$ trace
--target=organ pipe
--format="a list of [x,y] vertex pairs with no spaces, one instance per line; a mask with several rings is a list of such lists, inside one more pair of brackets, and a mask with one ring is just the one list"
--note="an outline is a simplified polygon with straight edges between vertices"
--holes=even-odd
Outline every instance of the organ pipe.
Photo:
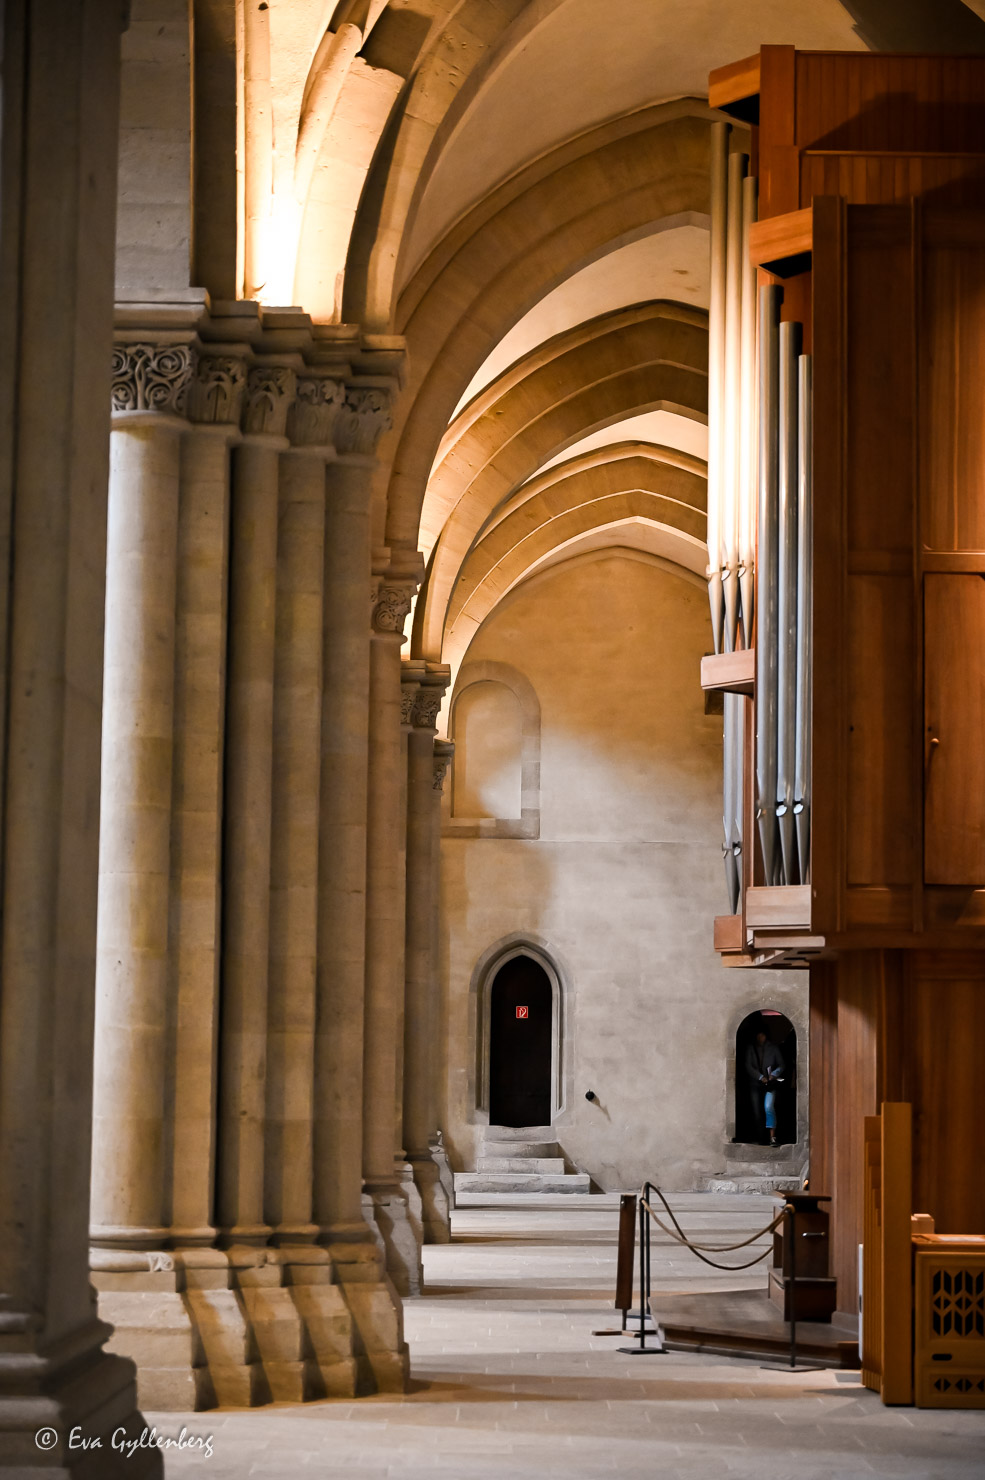
[[758,391],[759,402],[758,565],[756,691],[756,811],[766,884],[777,883],[779,855],[776,832],[778,631],[778,563],[777,559],[779,454],[779,313],[783,290],[773,284],[760,288],[758,338],[759,360]]
[[724,854],[726,881],[731,914],[738,911],[741,882],[743,773],[743,698],[727,692],[724,696],[724,784],[723,791],[724,813]]
[[730,125],[717,122],[711,125],[711,248],[709,314],[708,424],[709,434],[707,510],[707,536],[709,559],[707,571],[714,647],[716,654],[722,651],[724,616],[721,570],[722,525],[722,473],[725,336],[726,257],[728,193],[728,145]]
[[757,471],[756,316],[757,280],[756,269],[750,259],[750,229],[758,215],[758,181],[748,175],[743,182],[741,259],[742,263],[740,381],[741,415],[739,449],[738,527],[740,606],[744,646],[752,646],[755,579],[755,511]]
[[810,873],[811,706],[812,542],[812,462],[813,440],[812,413],[812,358],[802,354],[798,362],[797,577],[797,642],[796,755],[793,798],[800,882],[808,882]]
[[795,883],[797,873],[793,797],[796,756],[796,717],[798,621],[797,593],[798,557],[798,365],[800,325],[786,322],[779,325],[777,532],[777,631],[776,706],[777,720],[775,805],[780,843],[780,876],[783,883]]
[[721,473],[720,493],[722,586],[724,603],[724,646],[726,651],[735,650],[740,612],[739,595],[739,490],[741,471],[741,401],[743,189],[748,159],[745,154],[732,153],[728,160],[725,321],[724,326],[724,403],[722,409],[722,440],[719,446]]

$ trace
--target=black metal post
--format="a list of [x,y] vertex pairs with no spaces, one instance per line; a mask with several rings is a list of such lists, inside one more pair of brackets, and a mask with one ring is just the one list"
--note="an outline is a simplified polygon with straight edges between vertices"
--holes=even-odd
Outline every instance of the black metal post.
[[796,1300],[797,1296],[796,1275],[797,1262],[796,1255],[796,1209],[794,1204],[788,1202],[787,1207],[789,1213],[790,1235],[790,1288],[789,1292],[790,1304],[790,1369],[796,1369]]
[[644,1204],[648,1195],[648,1184],[645,1184],[639,1207],[640,1267],[640,1325],[639,1334],[640,1350],[645,1349],[646,1318],[646,1299],[645,1292],[647,1275],[646,1266],[646,1229],[648,1221]]

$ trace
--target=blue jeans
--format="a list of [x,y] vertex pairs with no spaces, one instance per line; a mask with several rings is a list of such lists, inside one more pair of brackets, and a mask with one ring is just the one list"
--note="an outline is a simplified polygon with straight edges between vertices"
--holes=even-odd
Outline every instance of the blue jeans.
[[765,1118],[767,1130],[776,1130],[775,1090],[767,1090],[764,1097]]

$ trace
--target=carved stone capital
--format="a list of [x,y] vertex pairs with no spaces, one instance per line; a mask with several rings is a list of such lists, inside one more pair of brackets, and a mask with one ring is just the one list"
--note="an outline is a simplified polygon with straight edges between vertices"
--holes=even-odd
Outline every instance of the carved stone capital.
[[344,401],[340,407],[335,427],[335,445],[340,455],[355,454],[370,456],[374,454],[380,438],[392,425],[389,393],[382,388],[346,386]]
[[453,758],[455,749],[454,742],[440,740],[435,742],[433,764],[433,788],[438,794],[442,792],[446,774]]
[[191,421],[200,424],[239,425],[247,382],[246,366],[242,357],[224,354],[201,354],[188,389],[188,414]]
[[284,437],[288,413],[295,393],[297,376],[294,369],[281,365],[263,365],[252,368],[249,372],[243,418],[243,431],[248,434]]
[[418,695],[419,684],[413,683],[403,683],[401,687],[401,725],[407,727],[412,726],[415,706]]
[[332,444],[336,426],[345,398],[345,387],[343,382],[325,375],[303,374],[298,376],[295,397],[287,419],[287,433],[294,446],[326,446]]
[[384,578],[376,595],[373,611],[372,622],[373,630],[378,633],[403,635],[404,623],[410,611],[417,588],[417,583],[412,581],[394,581]]
[[188,388],[195,366],[195,352],[188,344],[156,344],[151,341],[114,344],[112,367],[112,408],[114,412],[153,411],[181,416],[185,413]]
[[413,726],[418,729],[434,729],[443,698],[444,687],[432,684],[423,684],[415,695],[412,719]]

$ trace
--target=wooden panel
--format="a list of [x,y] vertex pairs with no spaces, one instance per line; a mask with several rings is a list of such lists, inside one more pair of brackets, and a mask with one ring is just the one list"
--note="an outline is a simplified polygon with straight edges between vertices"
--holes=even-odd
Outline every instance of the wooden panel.
[[911,882],[914,856],[912,778],[913,738],[912,680],[914,652],[911,580],[898,576],[852,575],[848,577],[848,654],[847,885],[903,885]]
[[747,926],[778,929],[796,927],[809,928],[811,911],[811,885],[788,886],[753,887],[747,891],[746,906],[746,920]]
[[763,46],[760,55],[760,114],[759,147],[760,158],[759,215],[760,220],[799,209],[799,160],[795,137],[795,49],[791,46]]
[[937,1233],[985,1233],[985,1178],[981,1177],[982,1136],[985,1114],[985,954],[913,952],[906,1029],[907,1097],[913,1101],[916,1114],[914,1208],[934,1215]]
[[790,259],[811,254],[813,243],[813,210],[810,206],[801,210],[754,223],[750,229],[750,259],[753,264],[764,267],[781,277],[789,275],[781,267]]
[[841,926],[841,885],[844,877],[846,697],[844,554],[845,550],[844,429],[844,208],[839,200],[825,198],[814,201],[813,308],[814,340],[814,423],[813,480],[815,492],[813,614],[814,702],[812,719],[813,785],[815,804],[812,813],[812,886],[814,890],[814,928],[827,935]]
[[809,968],[810,1055],[809,1104],[810,1142],[810,1190],[829,1195],[833,1188],[837,1050],[837,986],[834,962],[814,961]]
[[912,1111],[910,1103],[885,1103],[881,1107],[881,1226],[882,1246],[881,1269],[882,1288],[881,1299],[881,1397],[885,1404],[908,1404],[912,1402],[912,1322],[911,1217],[913,1209],[912,1194]]
[[744,950],[745,944],[742,916],[737,914],[726,916],[717,916],[714,920],[714,949],[719,952],[738,952]]
[[709,107],[726,111],[747,121],[757,122],[759,113],[760,73],[760,53],[751,56],[711,71],[709,75]]
[[892,149],[975,153],[982,149],[981,120],[985,97],[985,61],[981,58],[885,54],[801,52],[796,57],[796,136],[801,147],[875,151]]
[[928,884],[985,886],[985,628],[985,579],[977,575],[927,574],[924,579],[924,638],[926,763],[924,845],[924,878]]
[[719,691],[752,695],[754,691],[755,650],[750,648],[727,653],[707,655],[701,659],[701,688],[706,691]]
[[804,151],[799,160],[800,179],[799,199],[808,206],[815,194],[839,194],[852,204],[887,205],[908,205],[913,197],[940,195],[952,205],[971,208],[983,204],[983,155],[872,153],[854,153],[835,151]]
[[882,1151],[881,1120],[879,1116],[866,1116],[863,1121],[863,1168],[864,1182],[862,1282],[862,1317],[860,1335],[860,1355],[863,1386],[878,1393],[881,1389],[883,1324],[882,1315],[882,1301],[881,1166]]
[[912,891],[907,885],[892,887],[849,887],[846,892],[846,925],[848,929],[891,929],[897,931],[908,931],[912,924]]
[[985,322],[985,213],[925,212],[922,224],[922,270],[920,440],[921,534],[924,545],[935,550],[985,549]]
[[876,951],[854,951],[843,954],[834,965],[837,981],[837,1058],[833,1112],[834,1174],[832,1184],[833,1271],[838,1281],[838,1309],[854,1315],[858,1305],[858,1246],[862,1238],[862,1199],[863,1177],[862,1153],[864,1117],[876,1113],[881,1088],[878,1080],[883,953]]
[[849,405],[847,459],[849,529],[848,540],[852,550],[911,549],[913,536],[913,408],[915,377],[914,352],[915,344],[910,212],[904,209],[855,207],[848,209],[848,311],[847,364]]
[[924,891],[926,929],[946,929],[957,927],[980,929],[985,926],[985,889],[976,889],[968,887],[932,887]]

